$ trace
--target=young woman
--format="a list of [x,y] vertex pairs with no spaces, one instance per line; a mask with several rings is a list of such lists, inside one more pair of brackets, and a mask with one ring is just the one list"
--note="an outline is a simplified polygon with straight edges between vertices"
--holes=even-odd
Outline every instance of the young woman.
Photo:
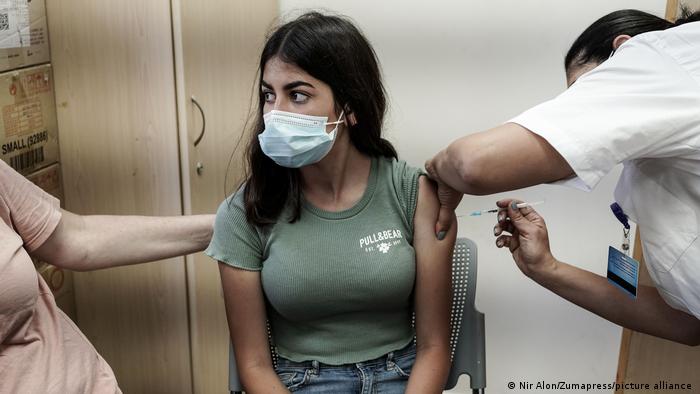
[[[434,228],[439,208],[435,187],[417,170],[398,160],[393,146],[381,136],[386,103],[379,68],[373,49],[357,28],[345,18],[310,12],[277,28],[268,38],[260,59],[259,105],[247,154],[247,176],[243,186],[219,207],[212,242],[205,253],[219,261],[230,330],[241,380],[247,393],[279,393],[283,392],[324,393],[378,392],[389,393],[442,393],[449,368],[449,319],[451,256],[457,228],[436,237]],[[279,358],[275,371],[268,346],[267,320]],[[415,330],[410,324],[415,310]]]

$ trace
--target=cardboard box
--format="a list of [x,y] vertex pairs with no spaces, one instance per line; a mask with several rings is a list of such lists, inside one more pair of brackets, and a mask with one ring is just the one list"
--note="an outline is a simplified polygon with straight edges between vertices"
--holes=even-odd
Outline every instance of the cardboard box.
[[51,69],[51,65],[43,65],[17,71],[12,71],[0,75],[0,158],[9,164],[12,168],[25,175],[54,163],[59,160],[58,139],[58,129],[56,117],[56,110]]
[[[53,292],[57,305],[70,317],[75,320],[76,312],[73,285],[73,272],[48,264],[37,259],[33,259],[35,267],[39,273],[47,283]],[[60,164],[55,164],[26,176],[27,179],[63,202],[63,194],[61,172]]]
[[50,62],[50,55],[45,0],[0,0],[0,72]]
[[25,177],[43,190],[60,200],[63,205],[63,193],[61,171],[60,164],[57,163],[28,175]]

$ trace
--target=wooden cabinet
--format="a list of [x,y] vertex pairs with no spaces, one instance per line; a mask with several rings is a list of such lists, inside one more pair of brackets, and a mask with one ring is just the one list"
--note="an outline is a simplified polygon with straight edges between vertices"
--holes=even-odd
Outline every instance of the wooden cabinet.
[[[167,0],[121,1],[61,0],[47,2],[51,48],[54,66],[66,205],[67,209],[84,214],[104,214],[181,215],[180,183],[170,6]],[[191,383],[186,280],[184,258],[177,258],[145,265],[76,274],[74,280],[78,325],[112,367],[124,391],[129,393],[166,392],[188,393]]]
[[[81,214],[179,215],[185,213],[213,213],[224,197],[224,173],[248,113],[259,54],[264,37],[278,11],[277,2],[265,0],[121,0],[51,0],[46,2],[54,73],[66,208]],[[114,370],[124,393],[210,393],[226,391],[228,334],[216,262],[200,254],[186,258],[175,258],[149,264],[74,275],[77,323]],[[201,129],[203,117],[190,98],[194,95],[201,106],[207,123],[204,137],[196,148],[192,144]],[[232,182],[240,175],[241,163],[238,156],[231,163],[229,178]]]
[[[207,0],[205,6],[194,0],[173,1],[175,21],[179,20],[181,40],[175,42],[176,68],[184,70],[178,77],[178,102],[181,130],[186,130],[181,139],[181,148],[184,200],[189,201],[192,213],[214,213],[218,206],[239,182],[243,169],[242,154],[248,138],[243,133],[251,108],[252,98],[258,98],[253,90],[259,59],[265,36],[279,9],[275,1],[249,1]],[[227,390],[228,362],[228,330],[217,263],[201,253],[188,260],[187,267],[192,340],[192,356],[195,393],[223,392]]]

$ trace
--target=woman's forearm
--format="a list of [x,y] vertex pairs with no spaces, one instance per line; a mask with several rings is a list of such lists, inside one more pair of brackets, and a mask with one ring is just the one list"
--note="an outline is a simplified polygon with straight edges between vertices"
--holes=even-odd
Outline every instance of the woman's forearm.
[[440,345],[424,348],[417,348],[416,360],[411,372],[406,391],[407,394],[419,394],[442,393],[444,389],[450,369],[449,353],[449,347]]
[[125,265],[158,260],[171,257],[189,254],[203,250],[210,242],[213,230],[214,215],[195,215],[193,216],[165,217],[126,216],[85,216],[85,241],[92,245],[87,261],[90,269],[102,268]]
[[41,259],[55,265],[74,270],[82,271],[113,267],[159,260],[203,250],[208,244],[212,236],[214,215],[202,215],[167,217],[129,216],[82,216],[63,211],[61,221],[51,237],[34,253]]
[[538,283],[564,298],[614,323],[631,329],[685,344],[692,345],[700,345],[700,321],[693,316],[671,307],[663,300],[654,287],[639,285],[637,299],[629,297],[613,285],[604,277],[565,263],[557,262],[540,271],[532,273],[531,277]]

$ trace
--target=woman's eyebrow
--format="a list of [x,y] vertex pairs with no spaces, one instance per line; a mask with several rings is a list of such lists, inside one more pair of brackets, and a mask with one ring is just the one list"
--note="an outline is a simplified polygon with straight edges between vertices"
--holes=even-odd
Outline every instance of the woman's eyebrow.
[[291,82],[283,86],[285,90],[290,90],[300,86],[306,86],[311,88],[315,87],[311,84],[307,82],[299,80],[293,82]]
[[[286,84],[283,88],[285,90],[290,90],[300,86],[306,86],[311,88],[315,88],[312,84],[304,81],[298,80]],[[262,79],[261,84],[264,88],[266,88],[272,90],[273,90],[273,86],[268,83]]]

